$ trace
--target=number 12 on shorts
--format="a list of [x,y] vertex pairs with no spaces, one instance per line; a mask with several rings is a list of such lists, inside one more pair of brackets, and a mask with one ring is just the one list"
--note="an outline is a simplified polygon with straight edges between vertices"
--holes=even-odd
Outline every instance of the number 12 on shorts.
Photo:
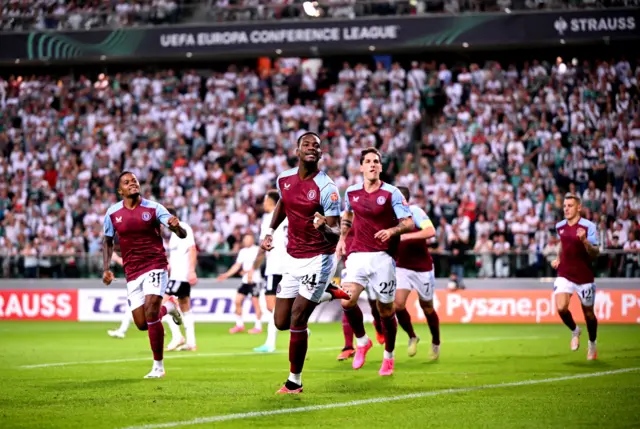
[[588,287],[584,288],[580,290],[579,294],[581,297],[583,302],[590,302],[594,299],[595,291],[595,285],[591,285]]

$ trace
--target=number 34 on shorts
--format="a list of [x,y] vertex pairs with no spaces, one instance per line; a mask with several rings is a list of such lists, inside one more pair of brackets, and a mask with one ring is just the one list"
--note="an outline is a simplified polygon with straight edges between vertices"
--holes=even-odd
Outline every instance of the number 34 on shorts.
[[289,263],[288,273],[283,276],[276,294],[277,298],[295,298],[298,294],[314,302],[319,302],[328,285],[335,275],[336,265],[337,265],[335,255],[320,255],[310,258],[295,258],[291,257]]

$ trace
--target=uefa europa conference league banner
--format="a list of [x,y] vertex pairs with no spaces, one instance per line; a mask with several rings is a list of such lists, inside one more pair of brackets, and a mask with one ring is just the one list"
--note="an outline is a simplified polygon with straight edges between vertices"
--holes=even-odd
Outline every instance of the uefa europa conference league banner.
[[290,22],[275,21],[201,26],[176,26],[135,29],[54,32],[0,33],[0,60],[28,59],[32,60],[89,59],[97,59],[101,57],[169,57],[188,54],[229,55],[272,55],[281,50],[282,55],[324,55],[366,50],[373,45],[377,50],[437,46],[461,47],[464,42],[472,46],[519,45],[532,45],[551,42],[601,40],[605,37],[612,39],[627,39],[640,38],[640,9],[635,9],[537,13],[485,14],[480,15],[379,18],[334,21],[325,19]]
[[[434,305],[443,323],[561,323],[556,311],[556,304],[551,290],[467,290],[455,292],[436,290]],[[126,290],[122,289],[102,289],[43,290],[0,290],[0,320],[58,320],[116,322],[121,320],[127,308]],[[600,323],[640,324],[640,290],[599,289],[595,298],[595,311]],[[192,288],[192,306],[196,322],[220,322],[232,324],[236,321],[234,301],[236,289],[206,289]],[[317,323],[341,321],[342,310],[339,302],[333,301],[319,305],[312,315],[311,322]],[[427,323],[420,307],[416,295],[412,293],[406,306],[417,323]],[[584,322],[579,300],[575,296],[570,307],[577,322]],[[369,305],[363,293],[359,303],[367,321],[372,321]],[[243,310],[247,321],[254,320],[250,303],[246,299]]]

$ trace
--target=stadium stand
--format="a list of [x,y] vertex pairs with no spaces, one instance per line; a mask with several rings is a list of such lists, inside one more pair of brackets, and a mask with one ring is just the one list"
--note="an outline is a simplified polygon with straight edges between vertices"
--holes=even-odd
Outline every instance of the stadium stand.
[[216,22],[241,22],[257,20],[325,18],[344,18],[353,19],[369,16],[420,15],[434,13],[456,14],[463,12],[499,12],[521,10],[579,9],[638,6],[638,0],[397,0],[392,2],[379,0],[326,0],[313,2],[298,0],[153,0],[111,0],[107,1],[93,0],[38,0],[34,1],[2,0],[0,4],[0,30],[9,31],[50,30],[86,30],[107,27],[114,28],[134,26],[163,25],[197,21]]
[[[485,277],[543,275],[559,246],[551,230],[560,217],[563,192],[571,191],[582,195],[588,218],[600,225],[603,248],[628,251],[602,256],[599,269],[611,276],[638,276],[640,200],[639,193],[640,118],[638,85],[640,66],[623,59],[609,62],[579,63],[558,59],[554,65],[532,61],[520,67],[491,61],[454,67],[428,62],[391,66],[345,63],[341,70],[299,71],[295,62],[260,71],[232,66],[225,72],[168,69],[153,74],[140,71],[95,76],[13,76],[0,80],[0,244],[3,276],[79,276],[100,272],[102,219],[107,207],[116,201],[114,171],[134,170],[143,184],[143,194],[179,209],[179,216],[193,226],[201,256],[200,267],[205,274],[219,272],[229,263],[244,231],[258,232],[261,196],[272,186],[276,175],[293,164],[296,137],[304,130],[317,131],[327,143],[323,164],[342,192],[358,179],[358,149],[374,144],[384,153],[385,180],[412,188],[415,203],[425,207],[439,228],[434,244],[440,275],[447,275],[452,263]],[[451,250],[474,253],[460,261]]]

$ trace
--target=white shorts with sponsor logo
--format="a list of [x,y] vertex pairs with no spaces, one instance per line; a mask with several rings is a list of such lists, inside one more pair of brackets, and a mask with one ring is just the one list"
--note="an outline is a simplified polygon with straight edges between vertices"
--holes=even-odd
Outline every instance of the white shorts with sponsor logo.
[[345,278],[341,280],[345,283],[355,283],[364,287],[370,299],[374,299],[386,304],[394,302],[396,286],[396,269],[394,260],[387,252],[357,252],[349,254],[347,265],[347,272]]
[[595,301],[596,289],[595,283],[577,284],[563,277],[557,277],[554,283],[554,294],[563,293],[573,294],[575,292],[578,296],[583,306],[589,307],[594,306]]
[[153,295],[164,296],[168,283],[168,271],[161,269],[153,269],[141,275],[137,278],[127,283],[128,302],[131,311],[132,310],[144,305],[146,295]]
[[435,277],[434,270],[424,272],[420,272],[398,267],[396,268],[397,286],[398,289],[407,290],[416,290],[421,301],[433,301],[435,282]]
[[319,255],[309,258],[300,258],[288,257],[286,272],[282,277],[276,293],[276,298],[294,298],[299,295],[313,302],[318,303],[333,279],[337,266],[336,256],[333,253],[328,255]]

